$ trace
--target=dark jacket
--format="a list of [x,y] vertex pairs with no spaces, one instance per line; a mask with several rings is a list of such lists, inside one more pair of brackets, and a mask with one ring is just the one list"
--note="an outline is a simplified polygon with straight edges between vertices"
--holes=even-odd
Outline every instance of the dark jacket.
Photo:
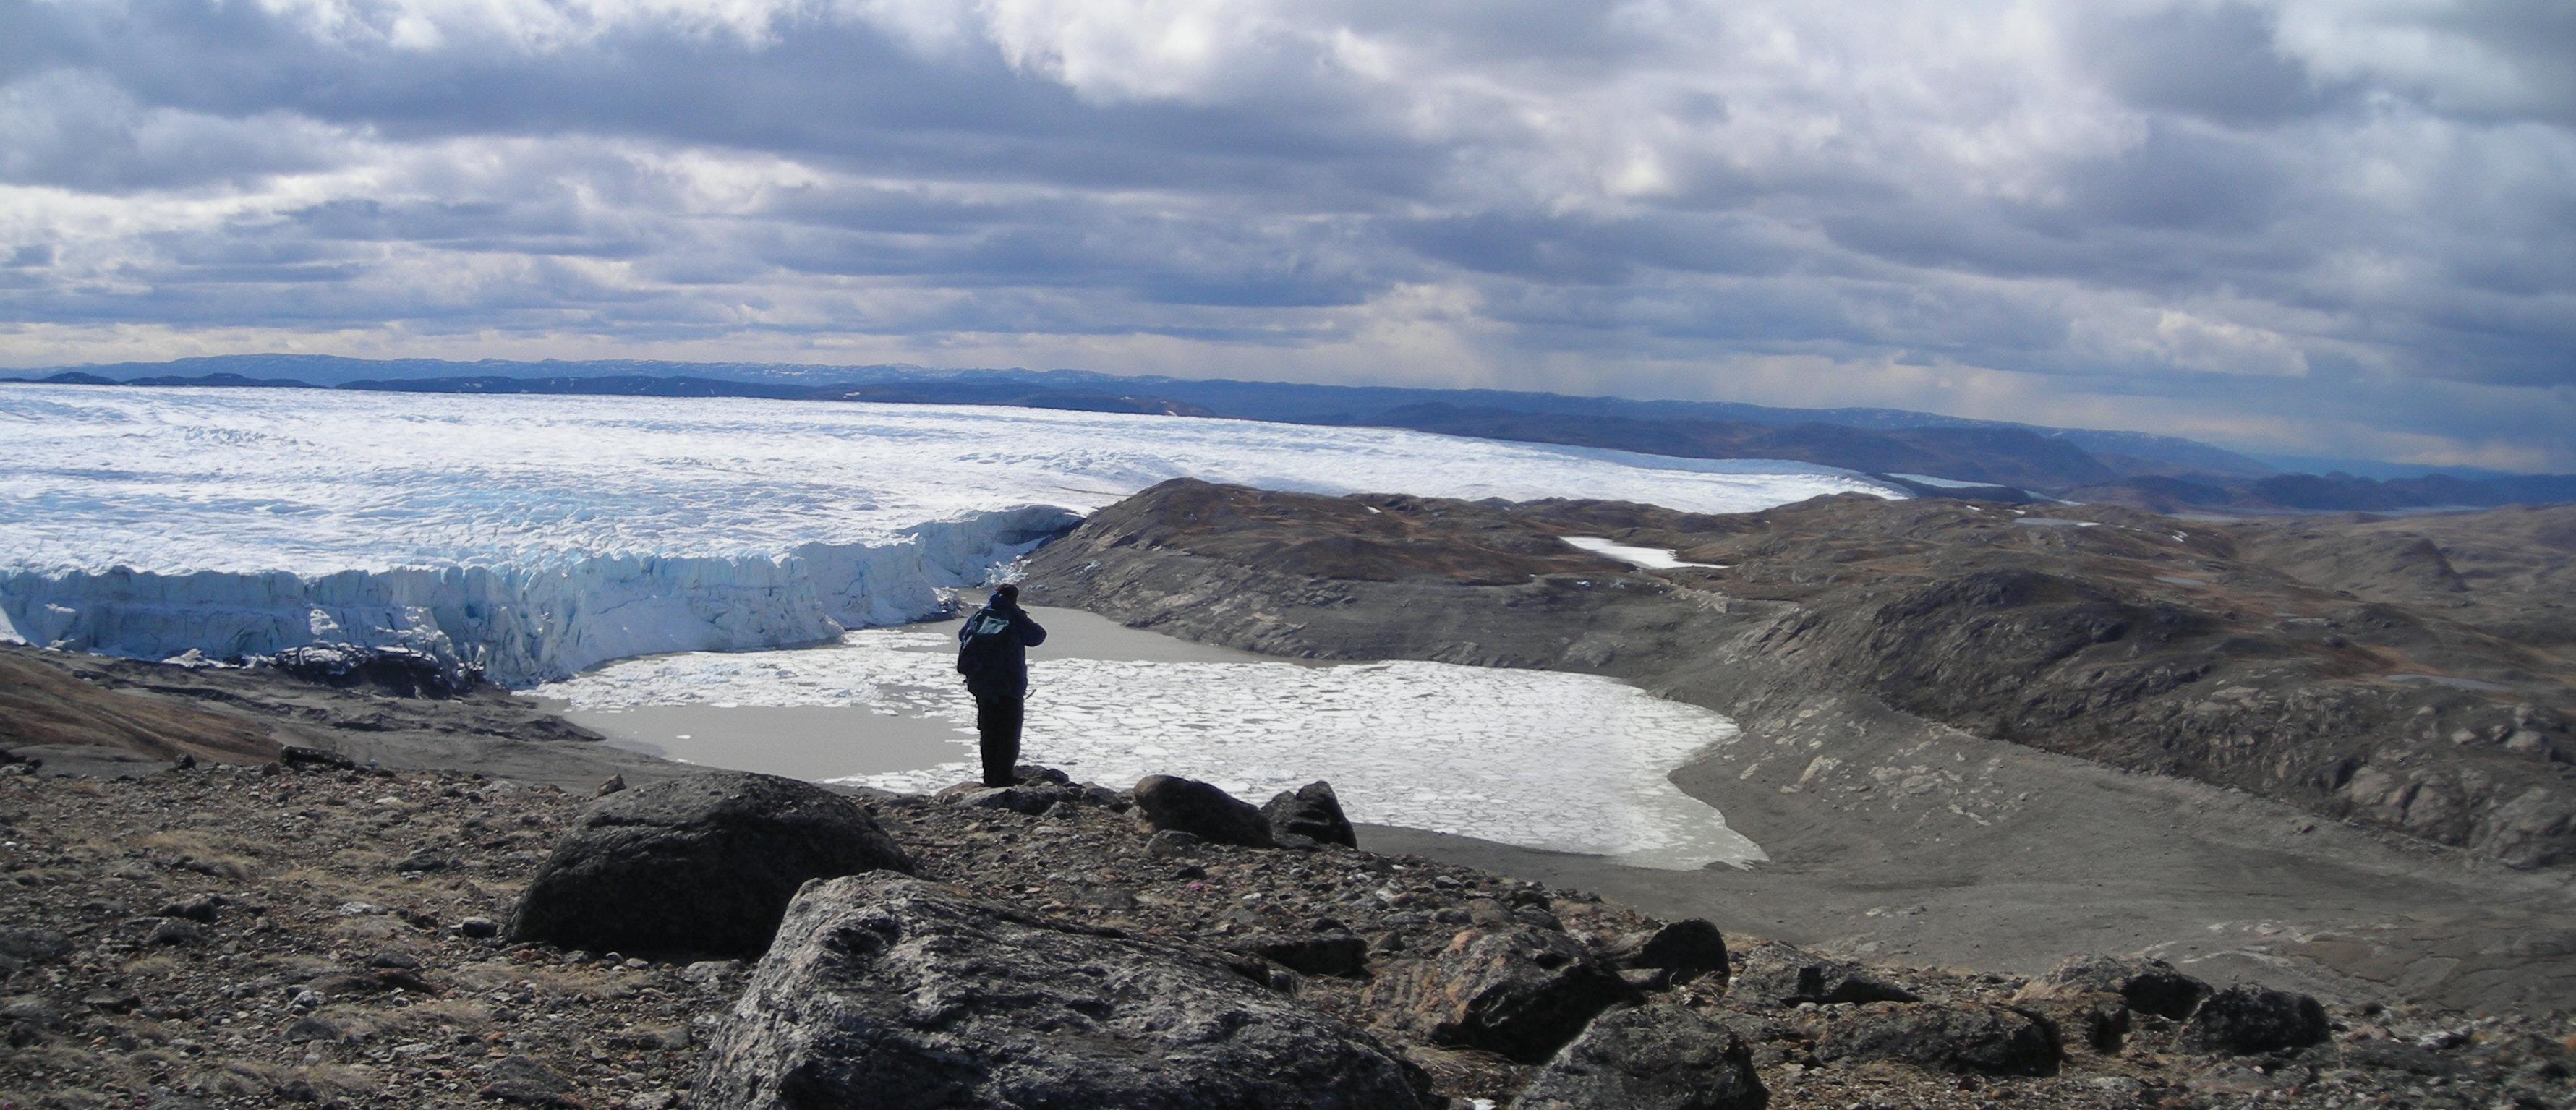
[[1025,697],[1029,685],[1025,649],[1044,643],[1046,631],[1015,603],[996,595],[990,603],[969,617],[959,633],[960,651],[956,667],[976,697]]

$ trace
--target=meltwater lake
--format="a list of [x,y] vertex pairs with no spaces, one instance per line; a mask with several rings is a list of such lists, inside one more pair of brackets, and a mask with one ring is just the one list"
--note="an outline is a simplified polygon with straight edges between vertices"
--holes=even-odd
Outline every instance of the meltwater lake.
[[[1085,611],[1034,609],[1051,637],[1031,653],[1033,682],[1023,760],[1060,767],[1079,780],[1122,786],[1154,772],[1204,779],[1252,802],[1320,778],[1331,781],[1355,821],[1413,827],[1536,848],[1599,855],[1633,866],[1679,869],[1761,860],[1759,847],[1727,827],[1720,812],[1677,790],[1664,775],[1737,730],[1725,717],[1595,676],[1410,662],[1322,664],[1274,659],[1128,629]],[[955,621],[851,632],[832,645],[760,652],[674,654],[619,662],[528,693],[622,746],[688,762],[920,792],[976,777],[972,706],[953,673]]]

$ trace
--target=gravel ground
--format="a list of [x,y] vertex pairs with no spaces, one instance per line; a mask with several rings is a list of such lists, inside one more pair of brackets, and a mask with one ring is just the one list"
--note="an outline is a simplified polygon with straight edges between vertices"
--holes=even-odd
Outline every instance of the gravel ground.
[[[233,764],[117,781],[44,778],[0,769],[0,1107],[445,1107],[510,1103],[642,1110],[686,1106],[704,1030],[739,988],[745,968],[503,944],[489,935],[586,796],[452,772],[293,771]],[[1495,912],[1549,916],[1576,938],[1601,945],[1657,924],[1615,902],[1420,859],[1341,850],[1258,850],[1152,841],[1118,805],[1060,803],[1041,817],[899,795],[868,800],[888,830],[920,860],[925,877],[957,884],[986,899],[1149,936],[1221,947],[1330,918],[1371,939],[1373,968],[1435,952],[1460,930]],[[2075,1033],[2054,1076],[1952,1074],[1820,1051],[1853,1006],[1747,1010],[1710,976],[1670,993],[1747,1033],[1774,1108],[1924,1107],[2549,1107],[2576,1104],[2564,1016],[2472,1017],[2432,1010],[2326,1004],[2336,1030],[2331,1043],[2285,1054],[2223,1058],[2183,1051],[2171,1022],[2142,1015],[2118,1049],[2100,1052]],[[1454,1098],[1507,1100],[1534,1072],[1489,1054],[1427,1046],[1380,1027]],[[2016,976],[1874,967],[1932,1002],[2009,1003],[2026,983]],[[1376,1025],[1362,980],[1295,976],[1292,988],[1303,1001],[1357,1024]],[[1759,939],[1730,935],[1739,963]]]

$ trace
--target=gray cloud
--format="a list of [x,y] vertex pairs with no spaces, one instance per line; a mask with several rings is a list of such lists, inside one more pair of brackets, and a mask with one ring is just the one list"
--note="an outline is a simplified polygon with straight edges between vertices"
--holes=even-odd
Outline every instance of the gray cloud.
[[1523,386],[1790,403],[1891,403],[1978,415],[2182,431],[2247,445],[2576,469],[2576,70],[2576,17],[2564,3],[2467,0],[2444,9],[2292,0],[1918,6],[1856,1],[1622,6],[1225,0],[1132,9],[1031,0],[792,0],[617,6],[391,0],[0,2],[0,322],[17,365],[202,352],[210,343],[440,355],[615,354],[1085,365],[1094,369]]

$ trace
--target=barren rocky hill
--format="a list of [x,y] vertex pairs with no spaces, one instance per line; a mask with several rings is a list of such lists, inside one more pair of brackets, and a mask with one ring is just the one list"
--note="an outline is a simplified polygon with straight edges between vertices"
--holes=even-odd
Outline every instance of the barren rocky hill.
[[[2506,555],[2524,538],[2560,535],[2576,510],[2507,510],[2499,523],[2443,519],[2430,524],[2482,573],[2474,583],[2447,562],[2441,542],[2394,522],[2210,525],[2110,507],[2035,510],[1934,499],[1828,498],[1741,516],[1703,516],[1623,503],[1545,502],[1523,505],[1265,493],[1185,481],[1164,484],[1099,514],[1031,563],[1034,595],[1183,636],[1280,654],[1349,658],[1410,658],[1607,673],[1742,717],[1822,693],[1856,693],[1921,720],[2126,769],[2191,778],[2533,867],[2576,859],[2576,665],[2564,654],[2564,561]],[[1565,545],[1566,534],[1672,550],[1697,566],[1649,572]]]
[[[2448,517],[2449,535],[2493,535],[2494,555],[2458,543],[2460,577],[2496,597],[2478,610],[2447,589],[2366,597],[2302,578],[2271,523],[2231,528],[2128,512],[1837,498],[1739,516],[1696,517],[1628,504],[1505,505],[1379,497],[1321,498],[1174,482],[1105,511],[1032,561],[1028,595],[1170,634],[1293,657],[1418,659],[1605,673],[1729,715],[1743,727],[1670,776],[1770,855],[1751,871],[1657,872],[1390,829],[1389,842],[1529,878],[1586,885],[1667,915],[1691,915],[1785,939],[2028,974],[2079,951],[2146,951],[2378,997],[2543,1010],[2576,1004],[2576,897],[2568,876],[2567,668],[2546,633],[2482,618],[2549,606],[2553,571],[2514,563],[2508,526]],[[1670,549],[1699,566],[1649,571],[1571,548],[1567,534]],[[2388,539],[2368,521],[2311,549],[2347,566]]]

